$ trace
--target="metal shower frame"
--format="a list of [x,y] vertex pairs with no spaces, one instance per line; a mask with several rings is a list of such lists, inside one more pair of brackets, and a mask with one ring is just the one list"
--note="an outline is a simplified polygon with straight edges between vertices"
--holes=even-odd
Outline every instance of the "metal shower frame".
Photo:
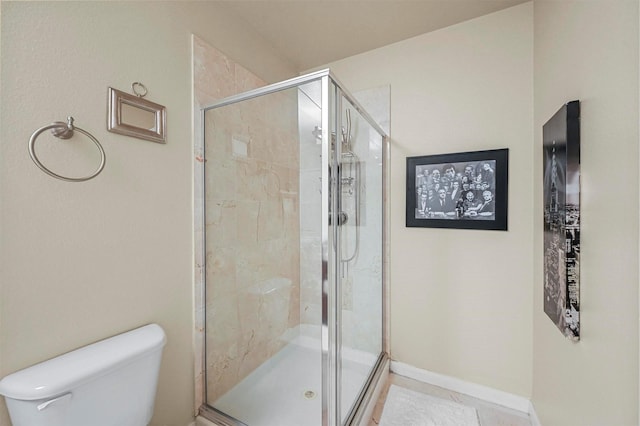
[[[337,426],[341,424],[339,405],[341,376],[340,327],[341,309],[334,308],[341,305],[341,296],[336,285],[330,284],[339,282],[340,258],[340,246],[335,247],[334,262],[330,261],[330,247],[336,239],[339,228],[330,218],[330,211],[339,212],[339,196],[330,197],[330,184],[335,183],[334,193],[339,195],[340,166],[336,161],[331,165],[331,131],[323,131],[321,137],[322,164],[321,187],[322,222],[321,227],[322,267],[322,313],[321,336],[322,366],[322,426]],[[386,191],[389,139],[386,133],[366,111],[329,69],[325,69],[266,86],[222,99],[200,109],[201,139],[205,134],[205,113],[209,110],[293,88],[316,81],[321,81],[321,129],[331,129],[331,112],[335,115],[335,129],[341,129],[341,118],[337,111],[341,111],[342,97],[346,98],[352,105],[380,135],[382,139],[382,169],[383,189],[382,200],[386,199]],[[387,306],[386,294],[387,272],[387,212],[382,201],[382,279],[382,350],[364,387],[358,396],[356,403],[345,421],[344,425],[356,425],[363,420],[364,409],[371,401],[376,383],[384,373],[383,369],[388,361]],[[206,382],[202,389],[204,393],[203,403],[199,410],[201,415],[223,426],[247,426],[243,423],[206,404]],[[206,265],[202,265],[202,275],[203,279],[202,292],[206,290]],[[340,158],[341,144],[336,143],[334,159]],[[206,343],[202,342],[202,361],[206,359]],[[338,175],[332,181],[331,170],[336,170]],[[204,210],[204,185],[201,190]],[[205,230],[203,213],[201,228]],[[330,108],[333,99],[336,109]],[[206,373],[206,366],[202,364],[202,371]],[[206,340],[206,331],[202,338]],[[206,300],[203,293],[201,300]],[[205,250],[203,243],[201,250]]]

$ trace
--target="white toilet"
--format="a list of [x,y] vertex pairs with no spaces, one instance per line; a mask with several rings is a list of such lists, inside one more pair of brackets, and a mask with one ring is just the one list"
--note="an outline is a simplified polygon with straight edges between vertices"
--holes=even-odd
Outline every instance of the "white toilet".
[[166,341],[165,333],[159,325],[151,324],[146,326],[103,340],[6,376],[0,382],[0,392],[5,398],[13,426],[147,426],[152,416],[162,351]]

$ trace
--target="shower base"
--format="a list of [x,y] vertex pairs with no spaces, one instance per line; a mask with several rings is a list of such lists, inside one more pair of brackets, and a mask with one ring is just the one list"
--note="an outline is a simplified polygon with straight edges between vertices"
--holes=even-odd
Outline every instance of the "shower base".
[[[216,409],[241,421],[250,426],[310,426],[321,425],[322,411],[321,354],[319,341],[302,337],[289,344],[212,404]],[[376,361],[377,357],[369,353],[345,349],[342,369],[341,410],[344,419]]]

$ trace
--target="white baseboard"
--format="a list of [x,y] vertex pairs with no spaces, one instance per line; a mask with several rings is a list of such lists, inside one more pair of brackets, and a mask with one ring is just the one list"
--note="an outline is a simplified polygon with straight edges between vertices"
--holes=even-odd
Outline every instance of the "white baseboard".
[[535,411],[533,404],[531,403],[530,405],[529,412],[531,424],[533,426],[542,426],[542,425]]
[[391,371],[396,374],[464,394],[525,413],[529,413],[532,408],[531,402],[527,398],[481,385],[469,382],[459,379],[425,370],[397,361],[391,361]]

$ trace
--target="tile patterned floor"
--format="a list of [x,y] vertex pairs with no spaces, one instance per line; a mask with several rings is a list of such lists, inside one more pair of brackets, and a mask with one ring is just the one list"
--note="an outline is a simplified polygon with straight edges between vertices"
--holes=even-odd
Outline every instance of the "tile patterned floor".
[[391,373],[387,382],[382,391],[373,413],[372,419],[368,426],[377,426],[384,406],[384,402],[390,386],[392,384],[415,391],[424,393],[433,396],[449,400],[476,408],[479,416],[481,426],[531,426],[532,424],[528,414],[494,404],[466,395],[455,392]]

